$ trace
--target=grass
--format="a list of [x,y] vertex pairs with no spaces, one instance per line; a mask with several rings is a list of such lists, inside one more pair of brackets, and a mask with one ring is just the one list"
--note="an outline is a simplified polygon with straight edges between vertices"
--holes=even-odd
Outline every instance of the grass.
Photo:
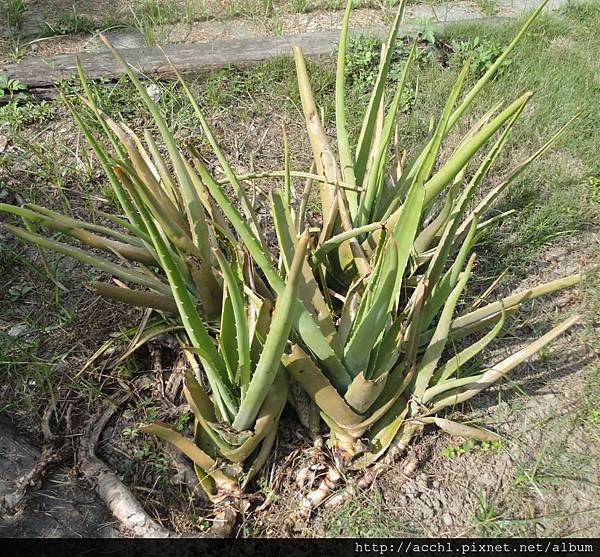
[[8,28],[14,32],[19,30],[22,26],[25,8],[24,1],[22,0],[7,0],[6,8],[7,8],[6,14],[7,24]]
[[73,4],[71,11],[66,14],[60,15],[57,19],[50,21],[44,22],[44,31],[45,35],[50,36],[74,35],[81,34],[87,34],[93,32],[96,28],[96,24],[94,20],[87,16],[79,13]]
[[[541,253],[598,230],[600,210],[600,136],[600,86],[600,7],[595,1],[568,5],[562,17],[544,16],[514,54],[501,75],[488,87],[486,97],[472,111],[478,115],[501,99],[514,98],[530,87],[536,92],[526,123],[516,130],[512,144],[493,175],[496,180],[538,146],[577,111],[582,113],[577,123],[544,158],[509,188],[498,209],[517,208],[521,214],[481,240],[479,263],[492,278],[509,266],[513,269],[503,282],[515,282],[534,272]],[[122,308],[94,299],[80,286],[90,278],[79,266],[67,266],[62,258],[48,254],[49,266],[70,291],[66,294],[47,276],[40,255],[32,248],[2,237],[0,275],[6,286],[0,294],[0,367],[5,371],[0,388],[0,408],[27,429],[34,430],[46,405],[73,403],[84,416],[94,409],[99,397],[118,384],[132,385],[130,380],[146,373],[144,360],[129,362],[121,373],[110,375],[101,370],[77,375],[81,366],[119,324],[138,321],[139,312],[121,316]],[[573,394],[565,415],[553,412],[534,417],[536,431],[551,442],[543,449],[524,437],[508,490],[499,497],[489,490],[470,494],[469,521],[474,535],[538,535],[542,532],[564,535],[585,524],[592,514],[577,514],[572,507],[561,508],[561,494],[575,491],[584,503],[593,471],[593,455],[588,447],[598,447],[600,372],[592,367],[585,375],[580,392]],[[0,108],[0,118],[12,125],[11,147],[0,155],[0,197],[13,201],[22,198],[93,218],[108,207],[99,173],[64,110],[56,103],[12,103]],[[295,166],[306,166],[308,148],[298,110],[299,102],[292,61],[280,59],[241,71],[226,67],[194,83],[226,152],[240,168],[253,162],[258,169],[282,165],[280,123],[287,122]],[[410,150],[425,139],[431,114],[439,114],[446,92],[458,73],[460,46],[468,53],[476,36],[485,48],[506,44],[519,26],[515,23],[490,29],[476,24],[454,26],[443,39],[456,47],[454,53],[423,48],[419,61],[418,89],[400,120],[403,144]],[[379,536],[419,533],[419,526],[404,520],[403,509],[393,509],[378,491],[368,491],[334,513],[326,513],[321,535]],[[358,134],[358,114],[367,101],[365,84],[377,66],[377,44],[356,43],[348,98],[351,133]],[[100,105],[108,112],[142,129],[150,122],[130,85],[119,82],[94,85]],[[196,123],[177,85],[162,82],[161,104],[177,137],[198,140]],[[131,468],[120,471],[152,488],[152,477],[165,480],[165,456],[156,446],[137,439]],[[582,301],[591,323],[572,340],[580,346],[591,346],[599,340],[592,321],[600,310],[600,272],[590,270]],[[332,122],[335,74],[332,65],[312,63],[309,68],[319,104],[323,107],[327,124]],[[468,450],[452,440],[458,458],[440,457],[460,468],[471,458],[490,466],[507,450]],[[510,392],[506,419],[527,410],[528,399]],[[140,398],[123,436],[130,439],[136,420],[153,410]],[[541,366],[548,377],[556,362],[556,352],[542,355]],[[514,335],[526,334],[532,323],[517,323]],[[585,450],[564,432],[577,431]],[[295,3],[297,11],[311,10],[315,3]],[[169,18],[149,9],[163,24]],[[448,154],[455,138],[448,138]]]

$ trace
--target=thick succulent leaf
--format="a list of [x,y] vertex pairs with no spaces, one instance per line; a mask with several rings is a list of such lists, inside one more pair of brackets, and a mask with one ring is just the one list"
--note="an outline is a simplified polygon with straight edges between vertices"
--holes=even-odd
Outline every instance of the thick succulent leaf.
[[[284,283],[271,261],[260,245],[247,223],[218,183],[207,173],[203,177],[204,182],[213,197],[230,221],[251,255],[254,261],[264,274],[269,284],[277,294],[282,293],[285,287]],[[343,365],[316,322],[303,303],[298,300],[295,312],[295,327],[304,342],[322,363],[333,383],[339,388],[344,390],[350,384],[351,380]],[[199,159],[198,164],[203,165]]]
[[[227,372],[225,364],[206,328],[192,297],[187,287],[185,278],[181,270],[154,222],[146,213],[141,212],[145,225],[154,245],[158,257],[168,279],[171,293],[175,299],[181,319],[194,351],[199,356],[205,372],[215,396],[215,402],[222,416],[231,420],[237,411],[237,404],[232,394],[230,385],[227,384]],[[135,189],[131,189],[130,193],[137,206],[142,208],[143,204]]]
[[387,379],[387,374],[381,375],[376,379],[367,379],[361,371],[353,380],[344,396],[345,399],[352,409],[361,414],[367,411],[382,392]]
[[105,272],[127,281],[144,286],[162,294],[169,295],[170,291],[169,287],[153,275],[144,273],[133,269],[128,269],[112,262],[93,255],[86,251],[39,235],[9,224],[3,224],[4,228],[16,236],[45,248],[61,253],[88,265],[95,267]]
[[142,100],[150,112],[162,137],[170,157],[181,190],[188,222],[192,230],[193,240],[205,259],[209,262],[211,254],[208,242],[208,230],[203,207],[188,173],[180,151],[167,123],[158,106],[150,97],[145,86],[141,82],[129,64],[101,33],[101,38],[121,65],[138,92]]
[[464,166],[487,141],[497,132],[500,127],[514,116],[517,112],[521,111],[526,103],[530,100],[532,93],[528,92],[523,95],[515,101],[495,118],[485,126],[467,142],[463,146],[461,150],[457,152],[426,182],[425,187],[426,192],[424,205],[426,206],[434,200],[439,194],[456,176]]
[[422,254],[432,247],[432,244],[436,236],[443,228],[446,224],[451,214],[457,189],[453,186],[448,192],[444,205],[437,216],[421,231],[415,240],[414,248],[417,253]]
[[283,356],[283,363],[290,374],[303,388],[315,402],[321,411],[329,416],[342,427],[350,427],[358,424],[363,420],[362,416],[353,411],[329,380],[305,352],[297,345],[293,345],[291,353]]
[[[337,355],[342,357],[342,349],[333,320],[330,308],[320,290],[309,263],[305,260],[302,266],[302,273],[299,286],[299,297],[311,313],[321,331]],[[280,249],[284,256],[285,269],[289,272],[297,242],[291,211],[286,207],[284,194],[277,190],[272,190],[270,194],[272,211]]]
[[177,313],[177,306],[173,297],[161,294],[130,289],[102,282],[94,281],[91,286],[93,292],[103,297],[121,302],[138,307],[150,308],[171,313]]
[[501,316],[497,323],[486,335],[463,350],[447,361],[444,365],[439,367],[432,378],[432,383],[437,384],[444,381],[458,372],[460,368],[480,353],[487,345],[494,340],[501,330],[505,322],[506,312],[502,312]]
[[443,352],[447,342],[454,312],[457,302],[465,287],[470,276],[471,269],[474,262],[474,256],[472,256],[466,267],[463,275],[455,287],[452,291],[445,304],[432,338],[417,369],[416,375],[415,386],[413,390],[414,397],[419,401],[428,386]]
[[284,291],[277,300],[271,323],[271,328],[264,343],[263,350],[245,395],[242,399],[239,410],[233,423],[234,430],[242,431],[248,429],[252,426],[262,404],[277,375],[280,361],[288,340],[297,306],[297,293],[308,242],[308,233],[306,232],[298,241]]
[[[119,181],[112,168],[109,157],[104,149],[91,132],[84,120],[64,94],[61,91],[61,98],[63,102],[67,107],[92,148],[98,159],[102,168],[109,180],[110,185],[129,221],[136,230],[138,236],[149,240],[146,235],[144,224],[131,201]],[[98,117],[104,127],[105,125],[104,120],[99,116]],[[106,128],[107,135],[112,138],[110,131]],[[97,109],[93,103],[92,105],[97,113]]]
[[376,462],[387,450],[398,434],[402,435],[401,427],[406,427],[405,419],[409,409],[407,398],[403,396],[399,398],[385,416],[383,417],[370,428],[368,432],[368,438],[371,449],[359,457],[353,464],[353,468],[358,469],[364,468]]
[[142,432],[155,435],[163,440],[172,444],[180,450],[198,466],[202,468],[207,474],[215,473],[219,474],[216,461],[195,445],[193,441],[186,438],[169,425],[161,422],[157,422],[152,424],[144,425],[139,428]]
[[[422,162],[416,170],[415,176],[414,180],[418,183],[425,183],[429,177],[439,154],[440,148],[448,127],[448,123],[452,109],[457,99],[467,74],[470,64],[470,58],[464,65],[449,95],[436,128],[433,135],[430,145]],[[466,149],[467,143],[461,148]],[[463,162],[461,169],[465,166]],[[470,160],[470,156],[465,160]]]
[[432,423],[447,433],[453,436],[469,439],[473,439],[481,441],[497,441],[501,439],[501,437],[494,433],[446,419],[437,417],[432,417],[421,419],[425,423]]
[[357,185],[362,185],[367,166],[377,115],[381,102],[389,69],[391,64],[400,25],[403,15],[406,0],[402,0],[399,6],[386,43],[384,53],[377,77],[363,122],[356,150],[355,176]]
[[499,316],[503,309],[508,312],[512,308],[517,307],[528,300],[532,300],[538,297],[556,292],[558,290],[576,285],[580,283],[582,279],[581,275],[572,275],[542,284],[522,292],[516,293],[495,302],[493,302],[454,319],[451,329],[452,333],[457,332],[464,328],[477,323],[485,319],[496,315]]
[[409,53],[408,57],[404,64],[403,68],[395,94],[385,119],[381,136],[381,140],[379,148],[375,154],[372,165],[377,171],[368,173],[368,179],[365,191],[361,196],[361,216],[367,219],[369,215],[375,215],[380,214],[373,208],[379,203],[379,199],[387,197],[383,191],[383,181],[384,172],[382,172],[387,161],[387,156],[392,135],[397,122],[397,115],[402,98],[409,69],[412,65],[417,46],[415,41]]
[[334,184],[341,179],[337,164],[328,138],[325,132],[317,110],[303,54],[299,47],[295,46],[293,48],[298,83],[303,110],[317,173],[327,178],[320,188],[322,214],[327,215],[336,210]]
[[340,233],[327,239],[314,253],[312,257],[313,264],[315,265],[321,262],[325,261],[327,255],[333,250],[338,248],[344,242],[348,240],[374,231],[380,229],[385,225],[381,222],[375,222],[369,224],[351,229]]
[[[287,400],[288,388],[284,369],[280,366],[277,376],[270,390],[261,407],[254,424],[251,437],[240,446],[232,450],[224,451],[224,456],[233,462],[241,462],[246,460],[263,440],[268,446],[268,438],[276,432],[279,419]],[[255,459],[252,465],[254,468],[262,466]]]
[[457,230],[456,237],[459,238],[465,234],[471,224],[473,218],[482,216],[491,206],[501,194],[512,182],[519,175],[533,162],[541,156],[554,144],[579,116],[578,114],[572,118],[563,126],[540,148],[512,171],[507,178],[488,192]]
[[241,287],[232,267],[219,250],[215,250],[215,254],[223,275],[224,282],[227,292],[227,296],[231,303],[232,308],[235,321],[235,334],[237,350],[237,357],[234,362],[237,364],[236,377],[239,375],[240,384],[243,397],[250,382],[251,373],[250,338],[246,312],[245,299]]
[[580,315],[576,315],[566,320],[532,343],[490,368],[476,381],[434,398],[430,403],[432,408],[430,413],[435,414],[444,408],[463,402],[471,398],[503,377],[517,366],[540,350],[545,346],[578,322],[580,319]]
[[12,213],[26,219],[30,222],[40,224],[53,230],[58,230],[75,238],[87,245],[111,253],[116,253],[125,258],[152,266],[157,266],[156,259],[147,249],[141,246],[119,240],[115,240],[101,236],[90,230],[91,226],[87,226],[74,219],[64,218],[60,215],[48,215],[43,212],[35,211],[25,207],[19,207],[0,203],[0,212]]
[[[45,207],[30,203],[26,203],[23,208],[56,220],[68,227],[79,228],[97,233],[103,236],[111,237],[123,243],[134,246],[143,247],[145,244],[139,236],[127,234],[115,229],[81,220],[68,217]],[[122,221],[115,221],[115,223],[121,225]],[[134,234],[137,232],[134,229]]]
[[[336,128],[341,171],[344,182],[355,187],[354,166],[354,158],[350,146],[346,121],[345,90],[346,57],[349,22],[352,6],[352,0],[348,0],[343,18],[338,47],[338,55],[336,73],[335,107],[336,123]],[[352,191],[347,191],[347,197],[349,210],[353,220],[356,215],[358,203],[358,197],[356,192]]]
[[357,318],[357,323],[345,348],[344,361],[351,376],[355,378],[358,374],[366,372],[369,359],[375,345],[389,317],[390,306],[397,295],[395,289],[398,266],[398,252],[394,241],[387,243],[386,249],[379,262],[381,269],[374,271],[371,277],[374,283],[370,283],[368,287],[370,296],[363,296],[364,305],[370,306],[363,312],[359,311]]

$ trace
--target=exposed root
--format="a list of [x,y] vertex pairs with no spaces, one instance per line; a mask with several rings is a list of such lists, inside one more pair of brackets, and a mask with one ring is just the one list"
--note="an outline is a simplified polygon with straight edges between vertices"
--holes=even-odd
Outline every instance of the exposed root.
[[[310,516],[313,510],[322,504],[331,494],[335,490],[342,479],[345,466],[343,459],[338,453],[334,453],[333,458],[334,462],[325,467],[314,465],[308,468],[308,475],[315,471],[315,466],[322,469],[326,469],[327,471],[324,477],[319,483],[316,489],[311,490],[302,501],[300,505],[299,514],[302,519],[307,520]],[[306,468],[300,471],[299,476],[306,470]],[[314,482],[314,475],[310,483]]]
[[[336,507],[352,498],[356,489],[366,489],[370,487],[381,473],[395,463],[399,456],[403,454],[415,436],[422,430],[423,426],[415,422],[402,428],[390,446],[384,458],[380,461],[368,467],[353,485],[348,485],[337,493],[332,494],[343,476],[340,471],[345,469],[345,464],[338,453],[334,453],[335,464],[329,466],[326,476],[315,490],[309,492],[301,504],[300,513],[303,519],[308,519],[313,510],[321,505],[328,509]],[[418,459],[409,457],[403,468],[402,473],[406,480],[414,473],[418,466]],[[300,471],[306,473],[304,469]]]
[[[325,501],[323,506],[328,509],[334,508],[348,501],[353,498],[355,492],[355,488],[361,489],[367,489],[372,486],[381,473],[390,466],[387,462],[382,462],[374,465],[367,469],[354,485],[349,485],[335,494]],[[408,459],[403,468],[402,474],[407,481],[418,468],[418,460],[415,458]]]
[[233,536],[235,524],[239,513],[240,505],[240,498],[232,495],[225,497],[215,505],[215,509],[216,515],[210,530],[209,535],[210,537],[221,538],[227,538]]
[[0,498],[0,508],[1,514],[13,514],[17,512],[24,501],[26,496],[30,489],[40,486],[42,479],[50,467],[63,461],[66,455],[65,446],[59,449],[49,446],[43,448],[40,461],[26,474],[17,479],[16,484],[16,489]]
[[82,444],[81,448],[80,469],[85,476],[94,486],[97,492],[128,535],[143,538],[167,538],[179,536],[158,524],[147,514],[128,488],[124,485],[113,471],[94,453],[100,437],[107,423],[118,408],[130,398],[131,394],[125,394],[118,397],[114,404],[109,406],[93,423],[92,427]]
[[42,450],[40,461],[27,473],[16,480],[16,486],[13,491],[0,497],[0,514],[13,514],[18,512],[25,500],[27,494],[31,489],[41,487],[42,480],[49,468],[62,462],[67,455],[67,447],[64,445],[57,447],[56,442],[58,438],[51,430],[50,422],[54,411],[53,407],[48,407],[44,413],[42,423],[42,430],[45,440],[45,444]]
[[[84,441],[81,446],[80,462],[79,469],[92,484],[113,515],[118,521],[122,528],[129,536],[141,538],[178,538],[185,537],[162,526],[149,516],[131,492],[121,481],[115,473],[94,453],[101,435],[112,415],[132,396],[128,393],[120,396],[95,420]],[[216,517],[210,531],[204,534],[189,534],[188,537],[231,537],[239,511],[239,497],[225,497],[217,504]]]
[[338,471],[336,467],[332,466],[328,470],[324,478],[319,484],[317,488],[308,493],[302,502],[300,508],[300,516],[305,519],[308,519],[313,510],[323,503],[337,487],[343,475]]

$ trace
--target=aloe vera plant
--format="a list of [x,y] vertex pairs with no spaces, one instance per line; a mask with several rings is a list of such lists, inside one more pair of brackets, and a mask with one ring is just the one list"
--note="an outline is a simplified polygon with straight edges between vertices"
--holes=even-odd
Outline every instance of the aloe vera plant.
[[[457,315],[457,306],[475,268],[474,248],[481,233],[507,214],[484,221],[487,210],[514,178],[541,156],[570,124],[571,120],[473,207],[476,192],[504,147],[533,93],[527,92],[505,107],[495,106],[471,128],[448,159],[440,162],[440,150],[444,140],[516,45],[545,5],[541,4],[505,51],[469,91],[463,92],[469,64],[465,64],[424,147],[407,162],[394,138],[399,105],[415,53],[414,45],[398,82],[396,91],[385,112],[385,85],[404,7],[402,2],[382,53],[380,68],[356,145],[352,149],[347,131],[344,92],[345,55],[352,2],[348,0],[341,33],[335,94],[337,153],[333,149],[316,106],[302,52],[294,49],[299,88],[318,181],[322,214],[321,230],[311,238],[312,253],[302,270],[292,348],[282,357],[289,374],[313,400],[329,431],[330,443],[343,466],[358,469],[373,465],[392,444],[403,447],[424,424],[433,423],[450,432],[486,437],[486,433],[442,419],[438,413],[478,394],[577,322],[578,315],[566,320],[527,347],[486,369],[472,370],[468,364],[488,346],[501,331],[507,317],[526,301],[579,283],[579,275],[556,280]],[[289,268],[306,204],[303,198],[294,212],[287,195],[276,191],[271,194],[271,205],[284,271]],[[217,204],[222,208],[275,292],[282,288],[282,279],[265,255],[252,231],[224,194],[218,183],[206,184]],[[309,508],[321,503],[340,474],[335,472],[325,488],[326,481],[308,499]],[[475,155],[488,149],[481,164],[472,170],[469,166]],[[460,340],[465,348],[449,357],[448,349]],[[481,338],[465,341],[469,334],[489,329]]]
[[[99,295],[132,305],[154,309],[161,314],[168,327],[156,327],[157,331],[169,330],[177,334],[191,367],[184,380],[184,394],[195,416],[195,437],[189,440],[168,424],[154,423],[141,428],[173,444],[192,460],[202,488],[214,502],[238,496],[270,455],[280,415],[287,400],[287,376],[281,362],[295,314],[299,281],[306,257],[308,234],[303,234],[297,244],[284,282],[275,293],[265,288],[251,261],[239,247],[230,227],[209,196],[205,183],[214,181],[197,153],[193,151],[196,165],[182,153],[156,104],[150,99],[144,86],[119,53],[113,49],[152,115],[168,157],[163,156],[154,137],[147,131],[142,140],[124,124],[116,123],[96,105],[81,67],[77,66],[86,96],[79,99],[86,106],[76,107],[72,99],[61,96],[94,151],[111,184],[125,216],[103,215],[117,226],[112,228],[71,218],[31,203],[20,207],[0,203],[0,211],[22,218],[24,228],[6,224],[5,228],[21,238],[79,260],[112,276],[113,282],[93,282],[93,288]],[[271,260],[252,210],[237,180],[224,160],[232,186],[240,191],[241,205],[253,236],[258,238],[266,260]],[[40,234],[39,227],[64,234],[86,246],[114,255],[118,261]],[[93,132],[84,114],[85,107],[101,128],[100,135]]]
[[[99,140],[70,99],[63,97],[104,168],[126,217],[109,216],[119,230],[64,217],[41,207],[0,205],[0,210],[22,217],[26,228],[6,226],[19,237],[76,258],[116,277],[115,284],[95,283],[98,294],[136,305],[153,308],[186,331],[181,343],[194,371],[186,376],[184,393],[195,415],[195,439],[186,439],[166,424],[151,424],[144,429],[176,445],[193,460],[203,488],[215,500],[239,493],[268,457],[288,391],[288,374],[310,399],[327,427],[338,466],[357,469],[369,468],[392,447],[402,447],[429,422],[456,434],[486,437],[487,433],[445,420],[440,413],[489,387],[578,321],[575,315],[513,355],[485,369],[473,370],[469,364],[499,335],[507,319],[527,301],[579,283],[580,276],[565,277],[460,313],[457,309],[476,265],[474,250],[480,234],[507,214],[485,220],[487,211],[515,177],[547,151],[571,121],[476,203],[476,193],[507,143],[532,95],[529,91],[506,106],[495,106],[480,118],[445,161],[439,156],[444,141],[542,10],[544,1],[493,65],[468,91],[464,91],[469,64],[465,64],[423,149],[407,158],[400,148],[395,122],[416,50],[413,45],[392,99],[386,103],[385,86],[404,6],[402,2],[382,54],[380,68],[357,141],[352,146],[346,123],[344,69],[351,4],[348,0],[341,34],[336,77],[335,110],[337,153],[332,147],[315,103],[304,58],[299,48],[294,51],[300,95],[315,164],[310,172],[292,172],[287,143],[284,170],[253,174],[253,178],[283,176],[285,188],[271,191],[269,198],[278,244],[277,254],[269,248],[241,183],[249,176],[237,176],[227,162],[192,92],[180,77],[181,84],[225,176],[217,179],[192,144],[184,155],[140,80],[118,53],[114,52],[150,110],[169,156],[165,159],[150,132],[142,139],[98,109],[82,75],[86,96],[84,103],[103,129]],[[317,233],[305,231],[306,209],[312,183],[318,183],[323,220]],[[88,246],[116,255],[122,264],[36,233],[38,225],[66,234]],[[294,205],[291,176],[308,178],[308,186]],[[308,510],[323,501],[335,480],[310,495]],[[448,352],[458,341],[464,346],[456,355]],[[483,153],[482,163],[471,169],[473,158]],[[235,192],[235,204],[225,189],[225,183]],[[125,282],[144,288],[132,290]]]

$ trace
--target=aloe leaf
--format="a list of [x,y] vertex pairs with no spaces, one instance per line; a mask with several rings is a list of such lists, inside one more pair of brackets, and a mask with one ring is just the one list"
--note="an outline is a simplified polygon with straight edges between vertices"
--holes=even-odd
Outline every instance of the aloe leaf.
[[312,257],[314,264],[324,261],[327,255],[332,251],[340,246],[344,242],[348,240],[374,231],[380,229],[385,226],[383,222],[375,222],[354,228],[331,237],[322,244],[319,247],[314,253]]
[[388,242],[384,254],[380,261],[381,272],[372,274],[371,278],[375,283],[372,293],[370,307],[361,315],[357,316],[357,324],[345,348],[344,361],[349,372],[354,378],[362,372],[366,372],[369,359],[376,342],[381,333],[389,317],[390,305],[396,294],[395,288],[398,269],[398,252],[394,241]]
[[138,307],[142,307],[151,308],[172,313],[177,312],[177,307],[173,297],[151,292],[145,292],[122,287],[96,281],[92,283],[92,290],[97,294],[104,297]]
[[362,421],[362,417],[354,411],[340,395],[327,378],[304,351],[297,345],[293,345],[290,354],[284,354],[283,363],[290,374],[303,388],[322,412],[333,418],[337,424],[343,427],[350,427],[358,424]]
[[144,242],[137,236],[133,236],[108,227],[68,217],[45,207],[30,203],[26,203],[23,208],[51,218],[61,222],[66,226],[92,231],[105,236],[112,237],[121,242],[140,247],[144,246]]
[[405,4],[405,0],[402,0],[399,6],[385,46],[385,53],[382,59],[378,74],[361,129],[355,156],[356,161],[354,169],[356,182],[358,184],[362,184],[366,169],[376,118],[384,91],[386,78],[390,67],[397,37],[400,24],[403,16]]
[[448,192],[444,205],[437,216],[421,231],[415,240],[414,244],[414,248],[417,253],[421,254],[427,251],[431,246],[434,239],[438,233],[447,224],[454,203],[456,192],[456,188],[452,187]]
[[428,386],[447,342],[454,312],[457,302],[465,287],[470,276],[471,269],[474,262],[474,256],[472,256],[466,267],[463,275],[454,288],[444,306],[439,321],[432,338],[418,367],[416,373],[415,387],[413,391],[414,397],[419,401]]
[[335,189],[333,185],[341,179],[332,149],[320,119],[316,106],[303,54],[299,47],[294,46],[293,50],[298,84],[304,115],[317,173],[326,179],[320,189],[322,215],[328,215],[337,209],[334,201],[335,195]]
[[149,130],[145,129],[144,132],[144,138],[152,156],[153,163],[158,171],[160,178],[159,184],[169,197],[173,204],[179,208],[182,201],[177,187],[168,169],[165,161],[156,143]]
[[368,432],[368,438],[371,449],[353,462],[353,468],[360,469],[367,467],[377,461],[387,450],[398,435],[402,435],[402,431],[407,427],[405,420],[409,408],[405,397],[400,397],[382,418],[371,427]]
[[434,414],[446,407],[458,404],[471,398],[503,377],[517,366],[540,350],[545,346],[578,322],[582,316],[576,315],[559,324],[544,335],[524,348],[513,354],[486,371],[477,382],[471,383],[435,398],[431,402],[432,408],[430,413]]
[[0,203],[0,212],[12,213],[26,219],[30,222],[42,224],[48,228],[62,232],[71,236],[77,239],[91,247],[97,248],[110,253],[117,253],[125,258],[152,266],[156,266],[157,262],[151,253],[143,247],[124,242],[103,237],[79,226],[80,222],[73,219],[61,218],[60,214],[56,216],[48,216],[42,212],[33,211],[25,207],[18,207]]
[[[146,228],[151,238],[162,267],[166,273],[172,295],[175,299],[181,319],[194,350],[199,356],[208,380],[215,395],[215,401],[223,417],[232,419],[237,411],[237,405],[229,387],[226,383],[226,367],[223,359],[218,352],[199,314],[193,299],[188,291],[185,278],[155,223],[146,212],[141,212]],[[138,207],[144,207],[143,203],[136,190],[132,189],[130,193]]]
[[[413,62],[416,50],[416,41],[410,51],[407,59],[404,65],[396,91],[387,115],[386,114],[380,147],[376,153],[372,165],[376,169],[382,169],[387,159],[387,154],[392,135],[397,121],[397,115],[400,105],[405,87],[406,79]],[[379,186],[383,181],[379,172],[370,172],[365,192],[361,196],[361,206],[362,211],[358,211],[366,220],[370,215],[374,214],[374,205],[378,197],[385,197]]]
[[245,395],[242,399],[240,407],[232,426],[238,431],[249,429],[252,425],[265,398],[275,379],[294,319],[297,303],[297,293],[308,242],[308,233],[304,233],[297,244],[284,291],[278,299],[276,304],[271,323],[271,328],[264,343],[263,350]]
[[457,238],[462,237],[470,225],[472,220],[476,216],[481,217],[490,207],[499,196],[508,186],[518,176],[533,162],[545,153],[562,135],[581,114],[578,114],[573,117],[564,125],[540,148],[532,155],[514,169],[507,178],[489,192],[485,196],[458,229],[456,234]]
[[[505,322],[506,316],[506,312],[502,312],[501,317],[493,328],[483,337],[479,340],[475,342],[450,359],[436,371],[432,379],[432,384],[438,384],[446,380],[450,377],[457,373],[457,371],[469,361],[483,351],[484,348],[493,340],[494,340],[501,330]],[[427,390],[424,397],[424,401],[427,396]]]
[[109,158],[104,150],[95,138],[84,121],[64,94],[61,91],[61,98],[63,102],[68,108],[96,155],[104,171],[119,202],[131,224],[136,228],[140,237],[147,237],[143,222],[134,207],[113,171]]
[[[448,97],[441,116],[432,138],[430,147],[427,151],[423,161],[416,173],[415,179],[417,183],[421,182],[424,183],[429,177],[433,168],[441,146],[443,138],[445,137],[448,124],[452,109],[457,99],[467,74],[470,64],[470,60],[466,61]],[[461,148],[466,150],[467,143]],[[461,169],[465,166],[463,162]],[[470,160],[470,156],[465,160]]]
[[[347,43],[350,17],[352,6],[352,0],[348,0],[344,14],[338,47],[338,56],[336,70],[335,111],[336,119],[336,126],[341,172],[344,181],[351,186],[355,186],[354,168],[354,161],[349,141],[346,120],[345,91],[345,81],[346,61]],[[347,195],[348,204],[350,213],[353,219],[356,215],[358,202],[357,192],[349,191]]]
[[360,414],[364,414],[368,410],[384,389],[387,378],[386,374],[380,376],[375,379],[367,379],[364,373],[360,372],[353,380],[345,394],[344,398],[351,408]]
[[170,425],[160,422],[141,426],[140,431],[155,435],[165,441],[170,443],[179,449],[218,484],[221,482],[228,484],[232,484],[232,478],[217,468],[217,463],[191,440],[183,436],[179,433]]
[[437,417],[431,417],[427,418],[423,418],[421,421],[425,423],[430,423],[434,424],[445,432],[453,436],[469,439],[473,439],[486,442],[487,441],[497,441],[501,439],[501,437],[494,433],[446,419]]
[[287,208],[291,212],[292,204],[291,178],[289,144],[287,132],[284,125],[283,132],[284,154],[284,184],[285,200]]
[[250,346],[249,332],[245,306],[244,296],[234,272],[231,266],[228,262],[217,249],[215,255],[222,271],[225,285],[227,289],[228,297],[231,303],[235,320],[235,332],[237,343],[237,363],[239,371],[240,383],[243,397],[250,382],[251,369]]
[[134,85],[144,103],[150,112],[160,132],[174,167],[175,174],[181,187],[182,196],[184,200],[187,219],[192,229],[193,238],[205,258],[210,262],[210,247],[207,243],[208,233],[203,207],[197,195],[173,136],[158,106],[150,98],[146,89],[128,63],[106,38],[101,33],[100,37],[121,65]]
[[[247,459],[263,439],[268,446],[270,436],[277,431],[277,423],[287,401],[288,390],[287,379],[281,365],[272,387],[269,391],[260,409],[256,419],[251,437],[240,446],[232,450],[224,451],[224,456],[229,459],[235,462],[241,462]],[[255,460],[251,463],[251,468],[260,468],[261,464]]]
[[[258,241],[247,223],[217,182],[208,173],[202,176],[205,184],[213,197],[233,226],[254,260],[265,276],[270,285],[277,294],[281,294],[284,289],[284,283]],[[326,368],[331,379],[337,387],[343,390],[348,386],[351,380],[340,360],[304,304],[298,301],[295,326],[306,345],[312,350]],[[200,160],[199,165],[203,166]]]
[[128,269],[96,256],[90,255],[87,251],[59,242],[44,237],[39,235],[8,224],[3,224],[4,228],[20,238],[73,258],[83,263],[97,268],[103,271],[120,278],[151,289],[164,294],[170,294],[170,290],[168,286],[155,277],[132,269]]
[[580,283],[582,279],[581,275],[572,275],[545,283],[519,293],[513,294],[498,301],[486,305],[454,319],[451,329],[453,333],[489,317],[500,314],[503,310],[508,311],[514,307],[519,306],[524,302],[544,295],[549,294],[561,289],[570,287]]
[[235,318],[231,298],[229,297],[227,287],[223,288],[223,296],[218,338],[219,350],[222,356],[227,369],[229,380],[232,385],[239,385],[238,361],[237,363],[238,354]]
[[[299,286],[299,297],[310,311],[319,328],[337,355],[341,357],[343,353],[331,312],[320,290],[308,261],[304,261],[302,268],[302,274]],[[270,192],[271,205],[279,247],[284,256],[285,267],[288,272],[292,262],[293,255],[297,241],[295,237],[294,225],[292,219],[291,212],[285,204],[285,196],[277,189]]]
[[460,171],[464,166],[474,155],[490,138],[495,132],[517,112],[522,110],[525,104],[530,100],[532,93],[528,92],[523,95],[515,101],[495,118],[485,126],[467,142],[464,144],[462,149],[456,153],[443,165],[441,169],[428,180],[425,185],[426,194],[425,199],[425,206],[427,206]]
[[267,245],[261,227],[256,218],[256,214],[249,201],[238,179],[221,149],[195,97],[186,82],[171,61],[167,58],[170,65],[182,86],[206,137],[208,140],[224,172],[226,177],[238,198],[243,211],[251,226],[263,249],[267,250]]

